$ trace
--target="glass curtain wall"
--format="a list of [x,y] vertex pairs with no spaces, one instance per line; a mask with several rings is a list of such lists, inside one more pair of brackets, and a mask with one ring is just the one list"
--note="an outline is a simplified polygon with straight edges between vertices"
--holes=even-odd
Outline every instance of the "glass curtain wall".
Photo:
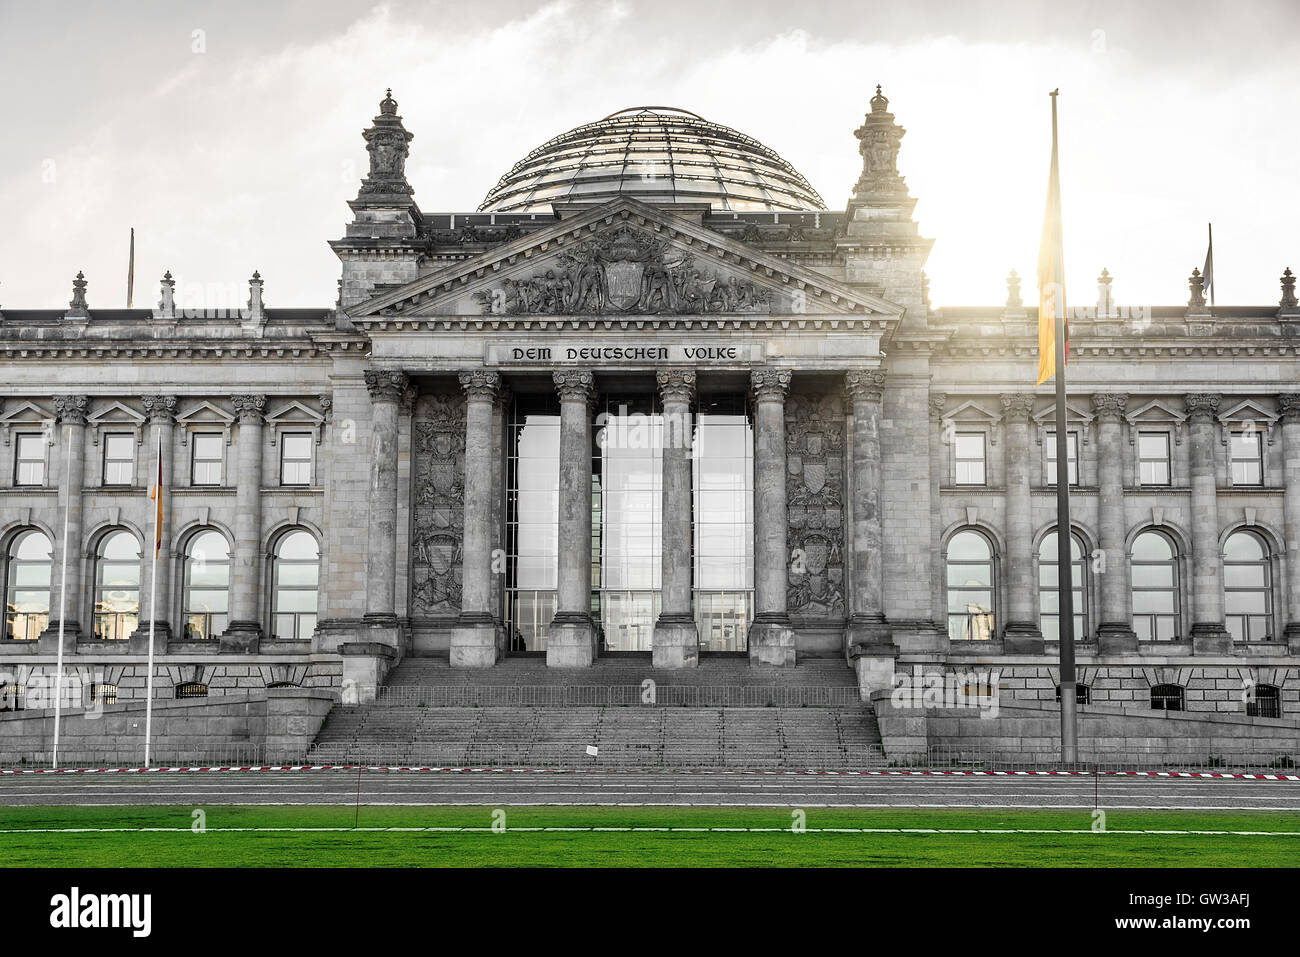
[[515,395],[507,425],[507,497],[507,588],[508,650],[515,653],[545,651],[546,630],[555,613],[557,580],[559,435],[559,399],[553,394]]

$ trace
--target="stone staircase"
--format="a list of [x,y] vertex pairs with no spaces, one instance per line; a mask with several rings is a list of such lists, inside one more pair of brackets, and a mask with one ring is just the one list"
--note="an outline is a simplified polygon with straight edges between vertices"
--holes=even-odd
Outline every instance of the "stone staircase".
[[705,658],[695,670],[655,671],[647,655],[610,655],[587,669],[549,669],[541,657],[509,658],[493,669],[452,669],[444,658],[407,658],[393,670],[374,704],[333,708],[307,758],[311,762],[495,767],[673,769],[803,769],[862,768],[882,765],[880,734],[870,707],[859,700],[854,674],[840,661],[812,660],[791,669],[753,667],[744,658]]

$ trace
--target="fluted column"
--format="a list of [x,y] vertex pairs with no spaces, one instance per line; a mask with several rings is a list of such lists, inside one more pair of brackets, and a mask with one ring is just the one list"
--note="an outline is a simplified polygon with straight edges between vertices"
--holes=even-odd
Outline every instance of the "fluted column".
[[1006,586],[1006,623],[1003,630],[1005,652],[1021,654],[1041,654],[1044,650],[1044,641],[1035,611],[1036,586],[1033,570],[1030,433],[1030,425],[1034,402],[1033,394],[1017,393],[1001,396],[1006,434],[1004,445],[1006,554],[1004,563]]
[[594,397],[594,376],[584,369],[552,373],[561,403],[559,460],[558,513],[557,609],[547,634],[547,665],[553,667],[586,667],[591,665],[597,653],[595,627],[591,617],[592,458],[591,403]]
[[266,395],[244,394],[232,396],[232,404],[238,417],[235,534],[229,626],[220,639],[220,650],[234,652],[256,652],[261,635],[260,590],[261,498],[264,417],[266,406]]
[[[146,651],[151,610],[148,604],[152,590],[156,613],[153,624],[156,650],[162,650],[172,634],[170,624],[172,593],[172,567],[171,563],[174,502],[166,491],[159,533],[161,544],[157,557],[156,582],[151,583],[151,563],[146,540],[142,598],[141,619],[135,637],[142,641]],[[163,489],[170,490],[173,484],[173,445],[177,398],[170,395],[145,395],[142,401],[150,426],[144,434],[146,485],[155,483],[157,470],[156,455],[161,455]],[[160,435],[155,441],[155,428]]]
[[787,536],[787,508],[784,403],[792,378],[789,370],[765,369],[751,372],[755,436],[754,470],[755,482],[755,617],[748,634],[748,648],[751,664],[795,665],[795,636],[788,616],[787,593],[789,554]]
[[884,613],[883,590],[882,535],[880,492],[881,472],[880,418],[885,373],[878,371],[851,371],[845,374],[845,385],[852,405],[853,421],[850,452],[853,465],[851,496],[852,506],[852,613],[846,628],[846,645],[850,657],[884,653],[893,658],[894,648]]
[[369,516],[367,527],[367,577],[364,621],[366,641],[396,647],[400,645],[400,634],[395,612],[398,497],[398,438],[399,405],[410,383],[407,375],[398,371],[372,370],[365,372],[365,383],[371,398],[371,443]]
[[698,629],[692,611],[692,445],[694,432],[691,405],[695,388],[695,372],[677,369],[657,372],[657,382],[662,400],[663,416],[661,553],[661,611],[655,625],[652,642],[652,663],[655,668],[695,667],[698,663],[699,645]]
[[1189,590],[1193,621],[1191,632],[1194,654],[1222,654],[1232,651],[1232,640],[1225,626],[1219,541],[1219,525],[1215,468],[1215,417],[1221,398],[1218,394],[1188,394],[1185,399],[1189,428],[1191,486],[1192,580]]
[[1281,414],[1284,462],[1284,496],[1285,598],[1286,620],[1284,631],[1291,654],[1300,654],[1300,392],[1279,395],[1279,410]]
[[466,394],[466,420],[464,504],[462,551],[462,590],[460,615],[450,638],[450,664],[454,667],[489,667],[497,661],[498,629],[492,610],[492,565],[491,548],[493,537],[493,423],[495,402],[501,379],[495,371],[477,370],[460,374],[459,381]]
[[1130,598],[1130,581],[1125,543],[1126,533],[1123,481],[1122,417],[1128,402],[1127,394],[1094,394],[1092,400],[1098,423],[1099,543],[1103,559],[1098,569],[1101,593],[1098,632],[1098,651],[1102,654],[1134,653],[1138,650],[1137,637],[1131,623]]
[[[53,554],[54,573],[51,577],[51,617],[48,627],[39,638],[38,649],[42,654],[55,654],[58,648],[59,618],[63,621],[64,653],[74,651],[76,640],[81,633],[80,612],[89,606],[83,587],[84,534],[82,491],[85,463],[85,427],[90,398],[84,395],[55,396],[57,424],[54,450],[60,466],[59,511],[54,527],[60,530],[62,517],[67,514],[67,534],[65,540],[60,540]],[[57,571],[62,563],[66,565],[66,597],[60,606],[60,598],[64,591]],[[93,633],[93,621],[87,621],[87,633]],[[66,564],[63,560],[66,547]]]

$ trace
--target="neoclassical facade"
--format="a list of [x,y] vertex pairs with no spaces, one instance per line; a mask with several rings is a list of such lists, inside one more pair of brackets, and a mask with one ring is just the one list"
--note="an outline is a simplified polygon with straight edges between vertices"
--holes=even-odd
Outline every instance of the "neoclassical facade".
[[[582,669],[603,655],[648,653],[653,668],[707,668],[710,655],[745,654],[756,666],[789,667],[806,658],[844,658],[865,691],[888,687],[895,670],[990,667],[1017,699],[1053,698],[1057,642],[1055,481],[1071,482],[1079,679],[1091,701],[1275,714],[1300,710],[1300,315],[1289,269],[1275,304],[1208,308],[1194,271],[1187,306],[1129,308],[1114,303],[1103,271],[1095,304],[1072,310],[1068,463],[1057,471],[1050,384],[1035,390],[1036,318],[1012,272],[1005,307],[931,308],[923,268],[932,241],[921,237],[897,159],[903,132],[878,89],[856,135],[864,170],[841,209],[830,210],[805,178],[761,142],[681,110],[629,109],[551,139],[513,166],[475,212],[427,214],[416,203],[404,167],[412,139],[390,94],[364,135],[370,160],[343,237],[330,243],[343,265],[336,304],[318,309],[272,309],[254,273],[247,307],[229,314],[179,303],[169,274],[154,309],[98,309],[80,273],[67,311],[0,309],[5,376],[0,414],[0,554],[7,612],[0,667],[18,685],[54,667],[61,633],[67,667],[106,694],[141,697],[150,631],[154,635],[159,695],[239,692],[279,684],[347,688],[364,699],[402,656],[445,655],[454,668],[487,668],[512,655],[543,655],[550,666]],[[165,501],[153,574],[155,449],[160,449]]]

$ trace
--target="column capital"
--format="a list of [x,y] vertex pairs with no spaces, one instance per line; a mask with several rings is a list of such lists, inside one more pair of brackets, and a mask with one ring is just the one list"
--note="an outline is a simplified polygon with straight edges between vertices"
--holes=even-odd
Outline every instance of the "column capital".
[[932,420],[937,421],[942,421],[944,411],[947,404],[947,393],[931,393],[928,402],[929,413]]
[[1032,417],[1035,398],[1031,393],[1010,393],[1001,395],[1000,399],[1004,412],[1004,417],[1011,421],[1028,421]]
[[260,422],[264,417],[267,401],[266,395],[257,394],[239,394],[230,398],[240,422],[253,421]]
[[662,401],[666,403],[670,401],[674,401],[690,403],[694,397],[696,384],[696,375],[694,371],[689,369],[669,369],[656,372],[656,379]]
[[1091,397],[1094,410],[1100,422],[1119,422],[1127,408],[1128,398],[1127,393],[1096,393]]
[[879,370],[866,370],[862,371],[854,370],[845,373],[845,388],[853,401],[881,401],[886,374]]
[[789,389],[792,375],[791,371],[783,369],[760,369],[751,372],[751,388],[755,399],[774,399],[783,400]]
[[1216,393],[1192,393],[1185,396],[1185,406],[1188,418],[1193,421],[1210,421],[1217,412],[1221,399],[1221,395]]
[[594,398],[594,376],[592,372],[584,370],[566,370],[553,372],[553,382],[561,399],[583,399],[589,402]]
[[166,424],[174,422],[177,412],[178,400],[176,396],[170,395],[155,394],[142,396],[142,401],[147,417],[150,421]]
[[61,395],[54,398],[57,419],[65,424],[82,425],[86,424],[86,418],[89,405],[89,397],[85,395]]
[[469,399],[479,399],[494,400],[498,394],[501,384],[499,373],[489,370],[474,370],[460,373],[458,377],[461,386]]
[[373,402],[399,402],[409,383],[409,377],[404,373],[399,371],[381,370],[369,370],[364,373],[365,384]]
[[1283,393],[1278,396],[1279,412],[1283,422],[1300,422],[1300,393]]

